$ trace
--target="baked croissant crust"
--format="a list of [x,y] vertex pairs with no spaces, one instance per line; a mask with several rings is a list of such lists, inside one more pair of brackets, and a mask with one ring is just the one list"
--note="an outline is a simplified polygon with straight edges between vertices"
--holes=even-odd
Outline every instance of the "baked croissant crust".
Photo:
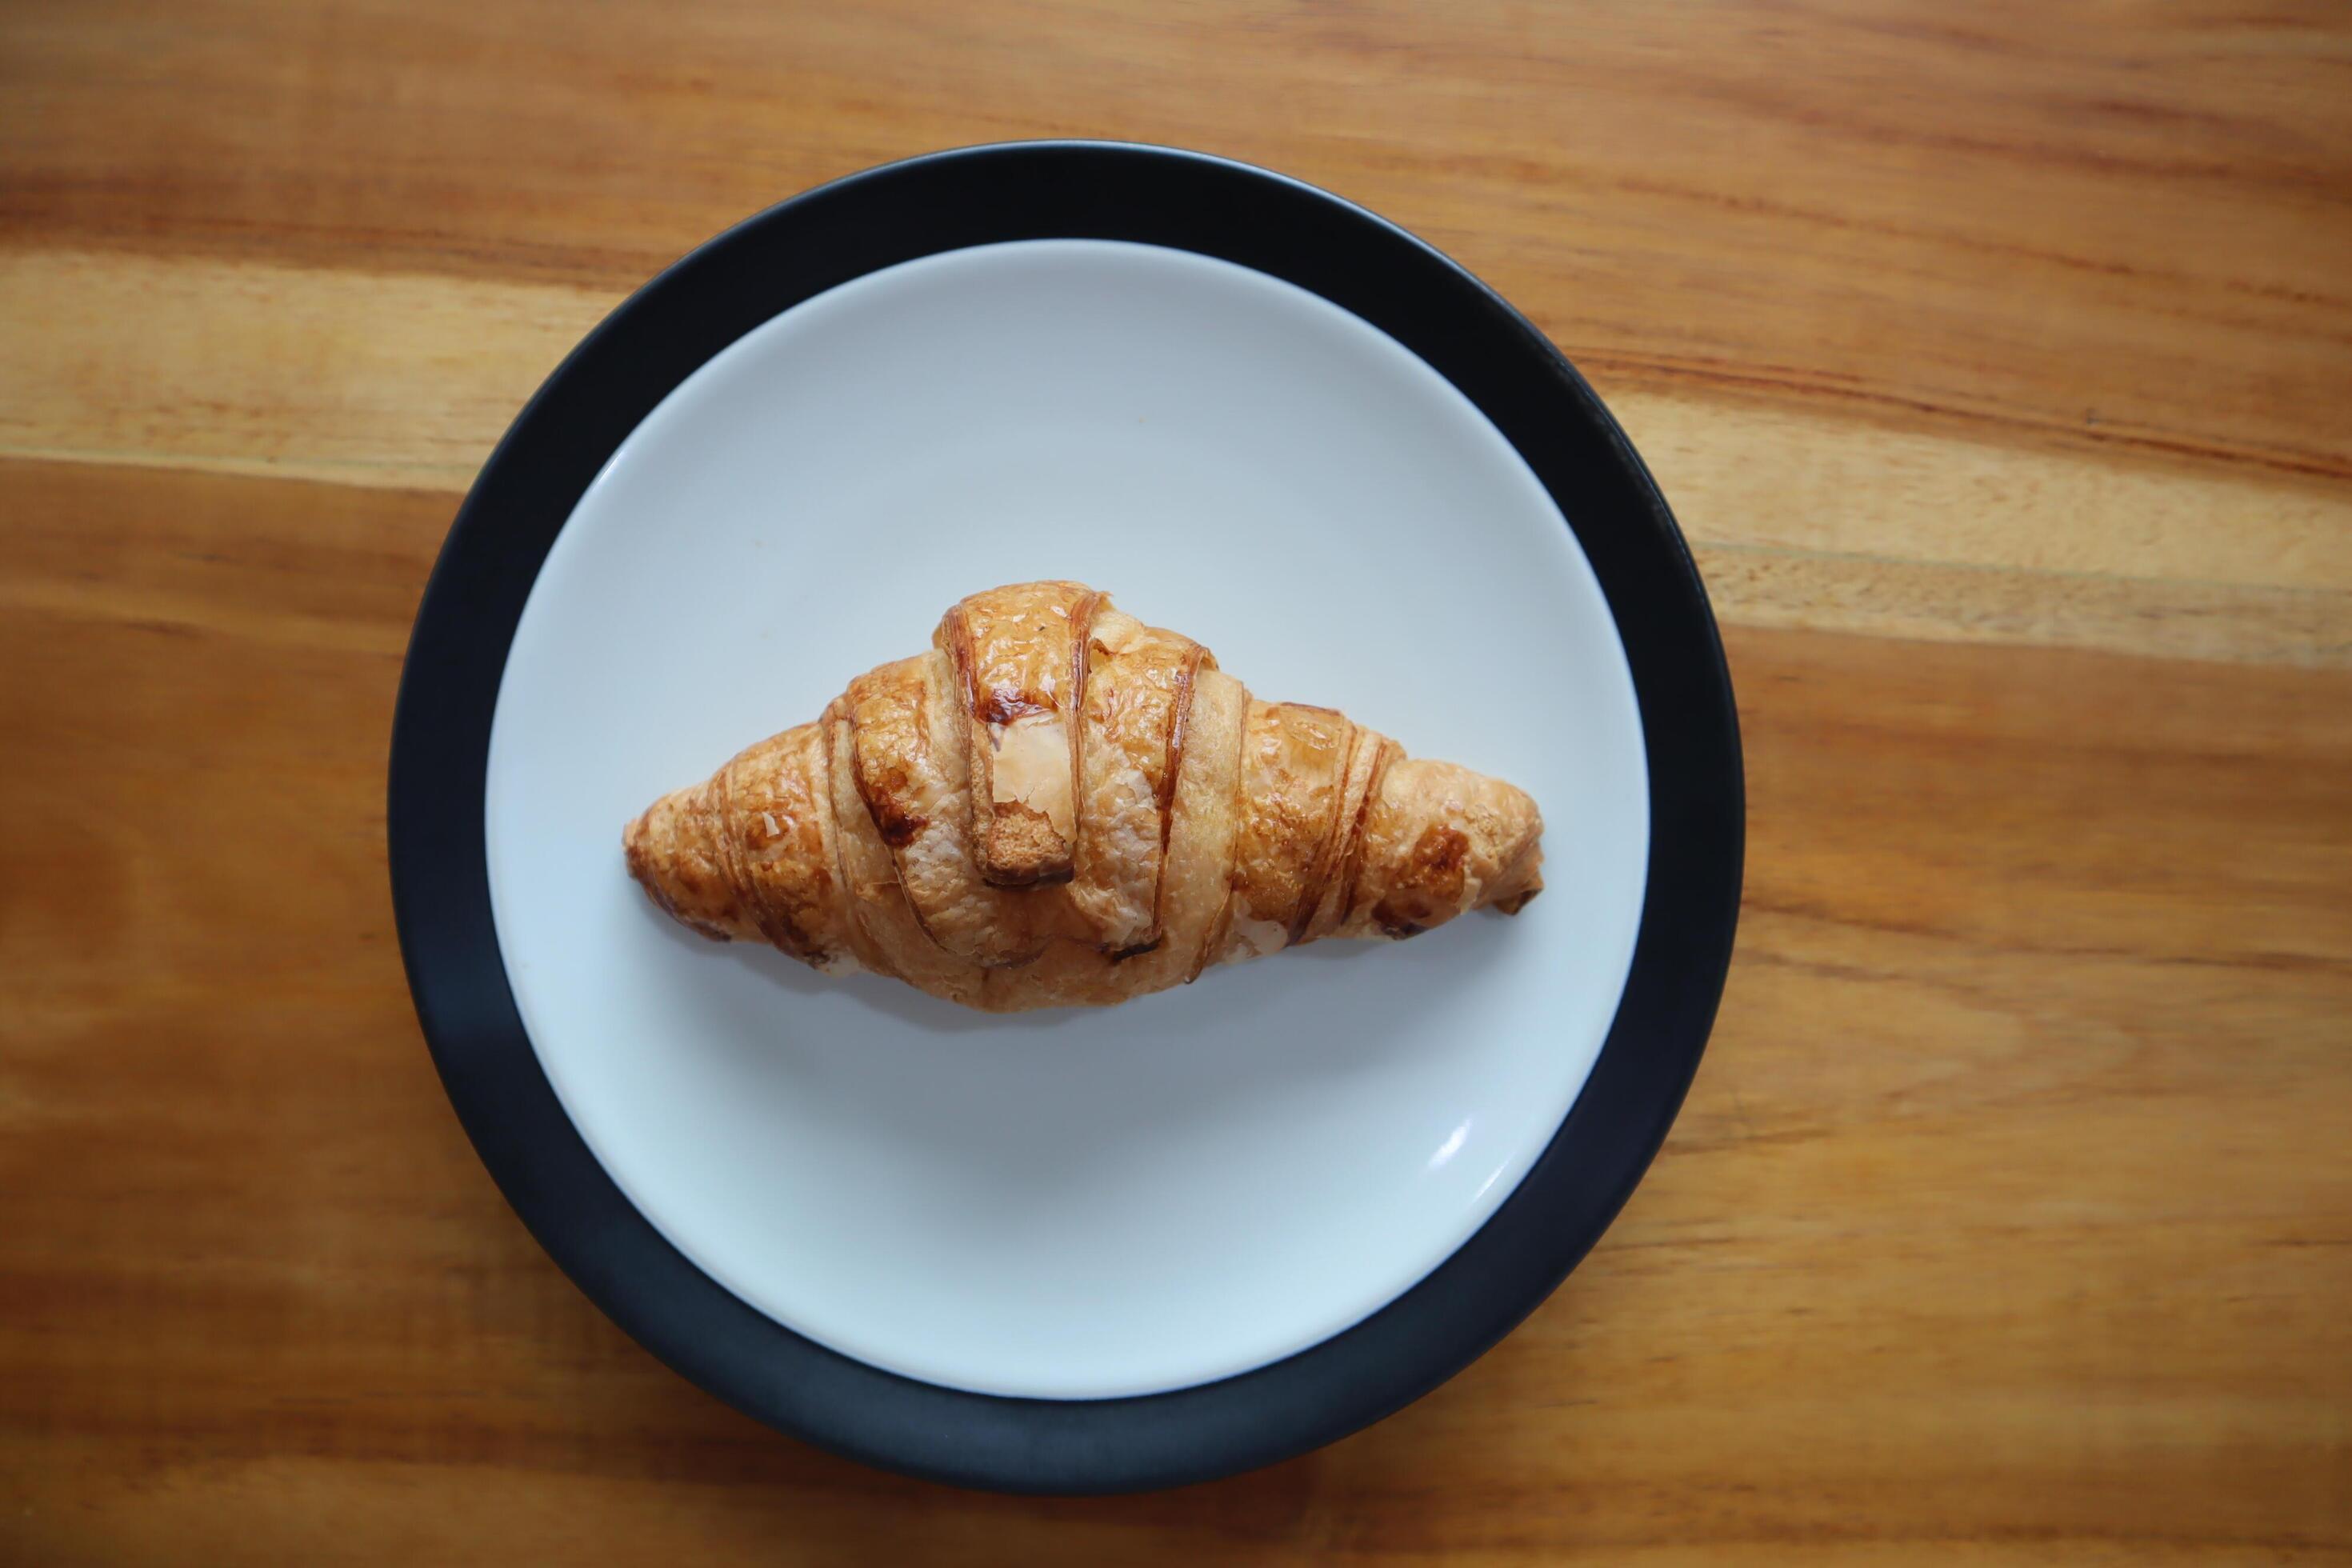
[[1328,936],[1406,938],[1481,906],[1515,913],[1540,890],[1540,816],[1531,798],[1510,784],[1450,763],[1410,759],[1396,743],[1327,708],[1257,701],[1197,642],[1138,622],[1079,583],[1040,581],[968,596],[943,617],[929,651],[859,676],[819,719],[753,744],[701,784],[665,795],[624,831],[627,868],[664,911],[711,939],[762,941],[827,973],[864,968],[989,1012],[1118,1002],[1193,980],[1206,968]]

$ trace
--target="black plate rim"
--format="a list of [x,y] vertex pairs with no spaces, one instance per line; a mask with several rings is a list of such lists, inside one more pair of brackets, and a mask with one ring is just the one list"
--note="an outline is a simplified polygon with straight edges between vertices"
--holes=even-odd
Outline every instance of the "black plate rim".
[[[1701,580],[1673,516],[1629,441],[1591,388],[1549,340],[1478,279],[1407,231],[1316,186],[1245,163],[1174,148],[1106,142],[1027,142],[955,149],[877,166],[785,200],[697,247],[624,301],[572,352],[520,413],[462,503],[425,588],[402,674],[388,770],[387,838],[396,927],[421,1026],[455,1110],[502,1194],[558,1266],[617,1324],[677,1373],[748,1414],[838,1455],[903,1473],[984,1489],[1065,1494],[1147,1490],[1240,1472],[1311,1450],[1381,1419],[1463,1370],[1545,1300],[1612,1221],[1660,1147],[1697,1068],[1723,989],[1736,932],[1744,856],[1744,775],[1730,675]],[[1183,1390],[1092,1402],[1008,1398],[927,1384],[839,1354],[770,1320],[703,1274],[627,1202],[564,1114],[538,1063],[509,987],[490,912],[482,808],[491,721],[509,645],[540,565],[585,486],[642,416],[719,349],[792,304],[885,265],[977,244],[1045,237],[1124,239],[1197,251],[1282,277],[1368,319],[1433,365],[1484,411],[1550,491],[1595,570],[1624,641],[1643,721],[1652,797],[1649,879],[1631,973],[1594,1070],[1545,1152],[1486,1225],[1419,1284],[1347,1331],[1265,1367]]]

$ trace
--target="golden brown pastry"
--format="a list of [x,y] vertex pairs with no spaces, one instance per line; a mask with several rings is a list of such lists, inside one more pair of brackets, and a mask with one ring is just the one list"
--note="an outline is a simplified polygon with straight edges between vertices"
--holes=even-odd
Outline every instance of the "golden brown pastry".
[[624,832],[628,868],[667,913],[714,940],[760,940],[832,973],[864,968],[987,1011],[1114,1003],[1194,979],[1205,967],[1328,936],[1406,938],[1481,906],[1515,913],[1540,890],[1540,816],[1520,789],[1450,763],[1409,759],[1396,743],[1327,708],[1258,702],[1196,642],[1139,623],[1081,584],[1043,581],[975,594],[947,612],[929,651],[859,676],[818,720],[752,745],[703,783],[659,799]]

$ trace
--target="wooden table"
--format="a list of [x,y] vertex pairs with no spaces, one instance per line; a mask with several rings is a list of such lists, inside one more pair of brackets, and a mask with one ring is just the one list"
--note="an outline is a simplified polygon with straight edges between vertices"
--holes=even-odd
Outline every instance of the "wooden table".
[[[1062,1561],[2272,1563],[2352,1554],[2352,15],[2326,2],[2148,8],[1859,0],[1674,5],[883,4],[16,4],[0,14],[0,1551],[12,1562]],[[872,1473],[770,1434],[656,1365],[562,1279],[503,1205],[446,1106],[408,1006],[387,905],[382,784],[405,631],[456,500],[524,395],[626,289],[737,216],[831,175],[942,144],[1063,133],[1167,141],[1266,163],[1369,204],[1445,247],[1524,308],[1598,383],[1679,509],[1726,624],[1751,769],[1750,891],[1720,1028],[1669,1147],[1599,1251],[1521,1331],[1448,1387],[1363,1436],[1261,1474],[1163,1496],[1063,1503],[971,1496]]]

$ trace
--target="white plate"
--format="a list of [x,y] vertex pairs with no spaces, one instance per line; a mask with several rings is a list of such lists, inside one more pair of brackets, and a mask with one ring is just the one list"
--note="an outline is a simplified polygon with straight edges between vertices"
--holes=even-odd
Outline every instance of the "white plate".
[[[1362,1320],[1444,1260],[1511,1193],[1574,1101],[1615,1015],[1643,906],[1649,807],[1640,721],[1618,632],[1574,537],[1522,458],[1459,391],[1386,335],[1320,297],[1233,263],[1148,245],[1056,238],[958,249],[871,273],[776,316],[692,374],[618,448],[563,527],[530,594],[499,690],[486,786],[488,862],[498,942],[530,1041],[566,1111],[621,1191],[695,1264],[776,1321],[875,1366],[980,1393],[1086,1399],[1184,1387],[1268,1363]],[[974,589],[1043,575],[1085,579],[1139,617],[1198,637],[1261,697],[1334,704],[1410,748],[1511,778],[1546,812],[1547,892],[1517,920],[1478,914],[1405,944],[1322,942],[1115,1008],[987,1018],[875,978],[824,979],[769,951],[703,943],[660,917],[623,872],[617,836],[630,816],[759,737],[811,718],[858,671],[921,648],[944,607]]]

